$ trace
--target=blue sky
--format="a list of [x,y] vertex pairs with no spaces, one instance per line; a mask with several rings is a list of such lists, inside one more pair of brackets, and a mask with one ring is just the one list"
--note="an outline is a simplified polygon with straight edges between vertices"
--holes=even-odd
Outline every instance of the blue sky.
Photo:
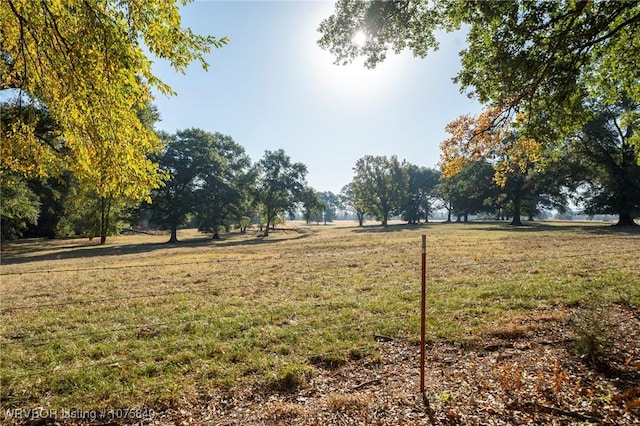
[[316,190],[338,192],[351,181],[355,162],[365,155],[394,155],[420,166],[435,167],[439,156],[439,143],[446,138],[445,125],[462,114],[480,112],[480,105],[460,92],[452,79],[460,68],[458,52],[464,47],[464,35],[459,33],[440,35],[441,48],[424,59],[413,58],[409,52],[398,55],[390,54],[386,61],[373,70],[368,70],[360,63],[343,66],[333,65],[333,57],[317,46],[319,23],[333,12],[333,1],[210,1],[198,0],[183,7],[183,25],[198,33],[230,38],[230,43],[206,56],[211,68],[205,72],[198,63],[189,67],[186,74],[176,74],[171,67],[159,60],[154,63],[154,73],[179,93],[173,97],[158,96],[155,101],[163,119],[156,127],[169,133],[193,127],[229,135],[244,148],[254,162],[260,160],[266,150],[284,149],[293,161],[305,164],[308,169],[307,182]]

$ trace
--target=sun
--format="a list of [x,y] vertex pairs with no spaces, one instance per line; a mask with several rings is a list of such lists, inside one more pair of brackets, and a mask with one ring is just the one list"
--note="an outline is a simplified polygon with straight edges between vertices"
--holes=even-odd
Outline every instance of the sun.
[[352,38],[353,42],[356,46],[360,48],[364,47],[367,41],[367,37],[366,33],[362,30],[357,30],[359,31],[356,31]]

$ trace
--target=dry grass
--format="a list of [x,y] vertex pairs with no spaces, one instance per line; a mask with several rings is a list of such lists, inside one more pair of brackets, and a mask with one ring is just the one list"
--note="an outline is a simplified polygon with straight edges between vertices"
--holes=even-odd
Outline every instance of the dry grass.
[[500,224],[450,225],[435,224],[421,227],[393,226],[386,230],[378,227],[312,226],[303,231],[274,232],[267,240],[251,235],[228,234],[219,242],[189,231],[182,234],[183,244],[165,245],[166,236],[135,235],[110,239],[106,247],[82,240],[20,242],[3,248],[0,342],[2,350],[0,403],[7,408],[39,406],[101,408],[119,406],[164,408],[179,405],[183,399],[197,399],[213,390],[258,386],[268,391],[291,392],[306,384],[315,369],[334,368],[352,360],[375,362],[377,355],[375,335],[417,342],[419,326],[420,234],[428,234],[428,261],[427,330],[429,340],[464,341],[486,335],[516,338],[531,330],[517,324],[518,318],[551,317],[561,306],[574,306],[595,299],[640,304],[639,235],[600,226],[540,225],[516,229]]

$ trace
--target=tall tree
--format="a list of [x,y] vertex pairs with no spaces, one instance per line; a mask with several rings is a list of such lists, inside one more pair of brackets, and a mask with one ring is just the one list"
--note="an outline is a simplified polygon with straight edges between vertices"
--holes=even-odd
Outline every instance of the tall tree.
[[409,164],[407,169],[409,180],[409,184],[408,188],[409,196],[407,197],[403,212],[404,219],[413,224],[419,223],[422,218],[428,222],[428,216],[431,210],[430,198],[433,190],[438,183],[440,172],[434,169]]
[[220,230],[228,230],[232,224],[240,222],[241,218],[247,213],[247,195],[254,183],[255,173],[251,166],[251,162],[243,147],[239,146],[230,136],[214,133],[213,144],[208,148],[216,152],[212,157],[218,161],[211,161],[201,177],[202,186],[195,191],[196,201],[196,212],[198,227],[200,231],[212,233],[213,239],[218,239]]
[[586,203],[586,212],[592,214],[604,213],[619,215],[618,226],[637,226],[633,218],[640,216],[640,166],[638,162],[639,155],[631,146],[630,139],[640,126],[640,119],[629,120],[630,112],[640,110],[640,105],[627,99],[610,106],[594,101],[591,106],[596,117],[591,121],[569,141],[570,145],[565,160],[578,166],[579,170],[574,177],[587,185],[589,190],[584,192],[583,198]]
[[[248,160],[243,151],[230,137],[217,133],[213,134],[199,129],[185,129],[177,132],[173,135],[164,134],[165,147],[158,160],[162,171],[169,176],[164,186],[152,192],[152,203],[148,206],[152,213],[151,222],[165,229],[169,229],[171,233],[169,243],[177,242],[177,228],[187,220],[189,214],[194,214],[199,211],[203,214],[202,226],[210,230],[220,225],[220,211],[223,199],[229,200],[233,191],[233,167],[240,170]],[[204,216],[205,206],[212,209],[209,216]]]
[[335,220],[338,209],[342,208],[342,203],[339,196],[330,191],[325,191],[318,194],[320,199],[323,201],[324,205],[323,219],[325,224],[328,222],[332,222]]
[[319,193],[310,187],[306,187],[302,190],[301,201],[303,210],[302,215],[306,223],[308,224],[314,221],[318,223],[322,221],[326,207],[325,203],[322,199]]
[[139,204],[136,200],[123,197],[102,197],[97,194],[94,188],[83,184],[70,177],[66,183],[63,207],[64,212],[56,226],[56,235],[63,236],[81,235],[92,239],[96,237],[100,237],[100,244],[105,244],[107,236],[116,235],[129,223],[132,209]]
[[151,99],[152,90],[171,95],[172,89],[152,74],[152,63],[145,53],[168,60],[177,71],[184,72],[191,62],[198,61],[206,68],[204,56],[212,46],[218,47],[227,40],[201,36],[181,27],[179,4],[173,1],[157,0],[134,1],[60,0],[27,1],[21,0],[0,0],[0,90],[14,93],[20,103],[46,107],[64,142],[64,151],[43,143],[36,133],[37,120],[25,117],[1,128],[3,143],[0,148],[0,173],[9,170],[22,173],[33,169],[43,175],[58,175],[65,169],[71,172],[82,185],[93,188],[98,196],[108,205],[113,198],[145,199],[151,189],[160,185],[162,176],[147,155],[161,149],[157,136],[138,117],[137,109]]
[[381,221],[383,226],[387,226],[390,217],[400,213],[408,195],[409,178],[406,163],[398,160],[396,156],[391,157],[367,155],[358,160],[354,168],[354,175],[351,186],[354,195],[365,202],[366,211],[376,216]]
[[365,199],[361,197],[365,194],[361,194],[354,189],[354,180],[349,184],[344,186],[341,191],[340,195],[341,203],[346,207],[354,212],[357,218],[359,227],[363,227],[365,216],[367,213],[367,207]]
[[448,124],[445,129],[452,135],[441,143],[441,156],[440,163],[445,177],[450,177],[460,172],[465,164],[483,159],[489,160],[493,164],[495,182],[505,189],[512,204],[513,214],[512,224],[518,226],[522,225],[521,216],[521,207],[534,186],[533,177],[546,166],[547,162],[544,156],[544,147],[535,139],[520,136],[518,132],[520,122],[501,121],[497,126],[497,118],[500,112],[498,108],[489,108],[477,117],[462,116]]
[[[500,108],[499,117],[503,118],[514,112],[528,112],[522,136],[541,135],[545,130],[545,138],[557,143],[571,130],[578,129],[590,119],[584,108],[584,99],[604,96],[608,103],[614,103],[623,94],[640,104],[639,69],[637,65],[640,51],[637,35],[640,29],[640,3],[636,0],[570,1],[431,1],[427,0],[386,2],[353,0],[338,0],[334,14],[320,23],[319,30],[322,35],[318,43],[335,55],[337,63],[346,63],[359,56],[365,56],[367,66],[372,67],[384,60],[388,51],[399,52],[408,48],[415,56],[423,57],[438,46],[436,35],[439,30],[451,31],[463,28],[468,31],[466,48],[461,51],[462,67],[455,80],[466,90],[471,90],[480,101]],[[366,33],[365,42],[355,40],[354,35],[359,31]],[[640,152],[640,136],[634,136],[630,141]]]
[[453,184],[454,192],[452,198],[452,205],[455,213],[458,217],[458,221],[462,217],[465,223],[469,221],[469,215],[476,214],[482,212],[488,212],[491,208],[487,200],[496,193],[496,185],[493,179],[494,175],[494,171],[491,165],[487,160],[482,159],[465,164],[458,174],[453,177]]
[[266,151],[263,157],[258,163],[258,172],[256,192],[256,200],[262,207],[265,217],[265,227],[263,236],[268,237],[269,230],[278,216],[294,209],[296,202],[302,201],[302,193],[306,183],[307,167],[301,163],[292,163],[291,158],[280,148],[276,151]]

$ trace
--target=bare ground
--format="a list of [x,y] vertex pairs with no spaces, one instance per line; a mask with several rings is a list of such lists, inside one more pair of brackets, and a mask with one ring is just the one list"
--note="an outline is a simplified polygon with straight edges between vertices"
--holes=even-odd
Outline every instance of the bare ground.
[[419,388],[419,345],[407,341],[378,339],[379,358],[350,362],[337,368],[317,368],[304,384],[292,392],[272,392],[259,388],[240,387],[225,392],[200,395],[197,402],[187,402],[157,414],[150,424],[211,425],[439,425],[585,425],[640,425],[640,309],[625,303],[608,306],[606,322],[612,332],[611,345],[603,354],[590,361],[575,354],[577,338],[574,323],[585,307],[560,307],[550,312],[520,318],[496,327],[491,333],[462,343],[432,342],[426,347],[425,393],[427,406]]

